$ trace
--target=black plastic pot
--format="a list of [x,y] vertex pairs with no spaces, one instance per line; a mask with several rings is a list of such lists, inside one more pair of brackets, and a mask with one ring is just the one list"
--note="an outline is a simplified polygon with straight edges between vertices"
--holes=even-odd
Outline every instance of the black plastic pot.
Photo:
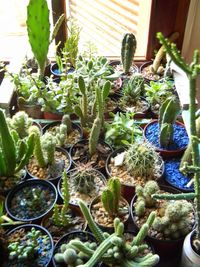
[[[60,151],[61,152],[65,155],[69,162],[68,166],[64,166],[63,171],[65,170],[67,172],[71,167],[72,161],[70,155],[66,150],[66,149],[60,147],[56,147],[56,151]],[[49,180],[47,181],[49,181],[56,185],[57,185],[58,180],[61,178],[62,174],[59,175],[55,177],[47,179]],[[35,178],[40,179],[40,178],[32,174],[28,171],[28,168],[27,170],[28,176],[31,178]]]
[[[59,252],[60,252],[60,248],[62,244],[67,244],[72,240],[77,238],[84,242],[89,241],[96,242],[96,240],[94,236],[90,232],[80,231],[75,231],[73,232],[72,232],[63,236],[57,243],[55,246],[52,259],[52,263],[53,267],[62,267],[66,266],[66,264],[62,264],[58,263],[55,262],[54,255]],[[98,263],[93,266],[95,267],[99,267],[100,265],[100,263]]]
[[[41,259],[38,261],[37,262],[38,257],[31,258],[29,263],[24,265],[23,264],[18,262],[18,264],[14,263],[15,264],[10,263],[13,261],[8,261],[8,259],[5,255],[7,254],[5,252],[3,261],[4,259],[3,267],[12,266],[18,266],[41,267],[45,267],[49,266],[53,253],[53,248],[54,248],[53,244],[53,240],[50,234],[46,229],[41,226],[34,224],[24,224],[24,225],[16,227],[7,233],[7,237],[9,237],[9,236],[17,231],[19,232],[22,229],[24,229],[26,234],[27,231],[31,231],[31,227],[32,229],[34,226],[35,229],[40,231],[42,235],[46,235],[48,236],[49,244],[44,244],[40,239],[40,247],[38,251],[39,254]],[[48,256],[42,260],[42,257],[44,257],[44,252],[42,249],[42,244],[50,246],[49,247],[48,252]],[[23,232],[22,231],[20,236],[22,241],[23,233],[22,235]]]
[[[57,190],[60,198],[63,202],[63,198],[61,190],[62,186],[62,178],[60,178],[60,180],[58,181]],[[94,172],[97,173],[98,176],[101,180],[104,185],[106,185],[106,181],[107,182],[105,177],[101,172],[96,169],[93,169]],[[75,206],[79,208],[78,203],[78,199],[77,199],[74,201],[72,197],[72,195],[70,199],[70,204],[71,206]],[[67,173],[68,181],[69,185],[70,184],[70,180],[71,180],[70,174],[71,174],[77,169],[73,169],[71,170]],[[90,202],[91,203],[86,203],[89,205],[92,203]],[[84,198],[83,201],[85,201],[86,202]],[[70,189],[70,186],[69,187]]]
[[[52,210],[57,200],[58,195],[55,186],[51,183],[47,181],[43,180],[35,179],[31,179],[17,185],[11,190],[6,198],[5,203],[5,207],[6,211],[10,217],[14,220],[18,221],[31,222],[40,222],[41,219]],[[44,201],[41,203],[36,202],[38,196],[37,193],[43,194]],[[34,189],[35,195],[34,194],[35,200],[30,201],[30,195],[26,196],[31,192],[33,192]],[[32,214],[32,211],[35,204],[35,213],[37,214]],[[23,211],[23,215],[18,213]],[[51,202],[50,197],[52,197]],[[45,204],[47,205],[45,208]]]
[[[49,128],[56,126],[59,126],[61,123],[60,119],[59,121],[55,121],[47,124],[43,127],[43,131],[44,133],[49,130]],[[77,130],[80,134],[80,139],[79,137],[80,141],[83,137],[83,132],[81,128],[78,123],[76,123],[72,122],[72,126],[73,130]],[[73,145],[71,144],[67,144],[62,148],[68,149]]]

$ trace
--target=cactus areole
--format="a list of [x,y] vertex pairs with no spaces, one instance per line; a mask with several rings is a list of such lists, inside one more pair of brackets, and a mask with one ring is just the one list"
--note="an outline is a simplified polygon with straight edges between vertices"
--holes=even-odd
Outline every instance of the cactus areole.
[[29,42],[31,46],[32,51],[38,63],[39,68],[39,72],[40,78],[44,78],[44,73],[47,57],[50,41],[50,30],[49,11],[48,7],[47,2],[46,0],[30,0],[28,5],[27,8],[27,27]]

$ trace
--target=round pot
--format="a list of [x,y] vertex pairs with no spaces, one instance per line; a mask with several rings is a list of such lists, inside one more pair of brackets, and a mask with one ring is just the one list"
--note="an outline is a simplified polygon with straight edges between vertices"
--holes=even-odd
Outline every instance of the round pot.
[[[37,61],[33,58],[31,58],[27,60],[26,65],[29,70],[30,68],[30,73],[37,73],[38,71],[38,66]],[[50,59],[47,59],[47,60],[44,72],[44,76],[46,77],[46,76],[50,77],[51,73],[50,68],[51,70],[51,63]]]
[[[79,209],[78,200],[79,199],[81,199],[89,205],[90,205],[93,199],[102,192],[106,185],[106,179],[104,175],[99,171],[95,169],[93,169],[94,173],[96,173],[98,178],[97,177],[97,182],[95,183],[96,187],[96,190],[93,192],[88,193],[90,194],[78,193],[74,193],[71,188],[71,180],[72,182],[74,177],[72,175],[75,170],[76,172],[76,168],[71,170],[67,173],[69,187],[70,195],[70,205],[72,205]],[[59,195],[62,200],[63,200],[63,197],[61,189],[62,187],[62,178],[58,181],[57,190]],[[97,184],[98,186],[100,181],[101,185],[97,189]]]
[[[158,239],[149,235],[147,235],[147,239],[153,246],[155,250],[155,254],[156,253],[163,259],[168,259],[168,257],[174,257],[178,255],[180,256],[181,254],[182,247],[185,236],[182,237],[174,240],[164,239]],[[139,227],[135,221],[134,204],[136,201],[137,196],[135,195],[132,200],[131,203],[130,207],[131,211],[131,215],[134,227],[138,232],[140,228]],[[166,192],[175,194],[182,193],[178,190],[164,185],[160,185],[160,189]]]
[[[59,64],[56,63],[52,64],[50,69],[51,75],[52,73],[54,78],[59,78],[59,79],[64,76],[66,76],[65,74],[61,73],[60,72],[58,66],[58,65]],[[66,74],[68,74],[74,72],[74,68],[72,66],[67,72]]]
[[[60,174],[59,174],[56,176],[52,177],[48,177],[42,178],[43,179],[45,179],[51,182],[56,185],[58,181],[61,178],[62,174],[62,173],[65,169],[66,173],[70,168],[72,163],[70,155],[65,149],[60,147],[56,147],[56,151],[59,152],[61,152],[66,158],[68,162],[68,164],[67,166],[65,162],[64,165],[65,166],[59,166],[56,168],[60,170]],[[27,166],[27,171],[28,175],[30,178],[34,178],[41,179],[37,174],[35,174],[31,173],[29,169],[28,168]],[[38,165],[38,170],[40,169]]]
[[[19,261],[18,262],[14,261],[13,262],[9,260],[5,256],[5,260],[3,264],[3,267],[12,266],[23,266],[36,267],[34,266],[41,267],[45,267],[49,266],[53,253],[53,242],[52,238],[50,234],[46,229],[41,226],[34,224],[24,224],[26,225],[19,226],[13,229],[7,233],[7,237],[8,237],[14,234],[17,236],[16,232],[20,233],[19,239],[19,243],[21,239],[23,244],[24,240],[21,238],[23,238],[22,229],[24,229],[25,233],[31,231],[32,228],[36,228],[35,229],[40,231],[41,235],[39,244],[38,255],[32,258],[30,258],[30,261],[25,264],[25,265]],[[46,238],[43,242],[44,237],[41,236],[47,236],[47,241]],[[45,254],[46,251],[46,256]]]
[[192,177],[183,175],[179,170],[180,163],[181,159],[179,158],[175,158],[173,159],[165,160],[164,163],[165,168],[164,169],[164,173],[163,177],[166,182],[167,183],[171,186],[181,191],[182,192],[193,192],[194,190],[194,184],[193,184],[189,187],[187,187],[187,184],[191,181]]
[[[47,229],[51,234],[55,244],[56,243],[57,243],[60,238],[65,234],[69,233],[73,231],[82,231],[86,230],[87,224],[79,208],[73,205],[70,205],[68,208],[69,214],[71,215],[72,219],[72,223],[66,226],[57,226],[53,223],[51,219],[53,214],[53,210],[51,211],[46,215],[42,218],[41,225]],[[58,209],[61,210],[63,206],[64,205],[58,205]]]
[[41,109],[42,107],[39,105],[31,105],[18,103],[18,106],[19,110],[25,111],[29,116],[30,117],[34,119],[43,119],[43,113]]
[[63,115],[64,114],[60,113],[56,112],[58,113],[54,112],[56,113],[45,111],[44,110],[43,115],[44,119],[49,120],[61,120],[63,116]]
[[149,74],[149,71],[148,71],[150,64],[151,66],[153,62],[152,60],[147,62],[146,62],[140,66],[139,71],[143,76],[146,82],[155,81],[157,81],[161,79],[162,77],[163,79],[163,75],[164,73],[161,75],[157,74],[153,75],[155,74]]
[[185,238],[183,245],[182,255],[181,260],[181,267],[200,267],[200,255],[197,254],[193,249],[191,243],[192,237],[195,232],[195,230],[194,230],[188,234]]
[[[39,222],[42,218],[44,216],[50,212],[53,208],[57,200],[57,195],[58,197],[57,191],[54,185],[48,181],[36,179],[30,179],[19,184],[12,189],[9,193],[6,198],[5,203],[5,207],[6,211],[11,218],[18,221],[31,222]],[[33,212],[34,208],[36,210]]]
[[[114,221],[115,217],[112,218],[109,226],[105,226],[105,224],[99,223],[96,219],[94,215],[94,206],[101,202],[101,196],[97,196],[97,197],[93,199],[92,203],[90,205],[90,212],[95,222],[103,231],[103,232],[107,232],[112,233],[114,232]],[[130,211],[129,204],[126,200],[125,198],[121,197],[121,198],[120,202],[124,202],[124,204],[126,204],[127,209],[128,207],[127,213],[124,217],[115,216],[121,219],[119,220],[124,224],[125,228],[125,230],[128,225],[128,220],[130,215]],[[100,212],[100,207],[99,207],[95,209],[99,211],[97,212]],[[107,216],[103,217],[107,219],[110,216]]]
[[115,60],[117,61],[112,61],[111,60],[110,65],[114,67],[116,71],[122,72],[121,77],[122,81],[133,74],[133,73],[137,73],[139,71],[137,66],[134,64],[133,63],[131,67],[130,68],[130,72],[127,74],[123,73],[123,67],[121,61]]
[[[135,193],[135,185],[132,183],[134,180],[133,176],[132,179],[130,174],[130,179],[133,180],[129,183],[123,183],[125,182],[121,181],[121,189],[122,195],[128,202],[130,204],[133,197]],[[112,172],[109,166],[110,163],[112,158],[113,158],[119,154],[125,151],[125,148],[119,148],[111,153],[108,157],[106,163],[106,171],[108,176],[111,177],[113,176]],[[162,177],[164,170],[164,166],[163,164],[162,174],[156,179],[158,180]],[[119,175],[118,177],[120,178]]]
[[162,157],[168,159],[166,158],[180,157],[184,152],[187,147],[189,140],[184,124],[178,121],[175,122],[174,127],[173,142],[173,146],[167,149],[160,147],[159,142],[159,127],[158,120],[153,120],[148,124],[145,126],[143,134],[144,134],[144,139],[146,140],[155,146],[156,151],[159,152]]
[[[81,140],[72,146],[70,150],[70,154],[72,159],[72,164],[75,166],[79,166],[83,164],[88,164],[90,161],[92,167],[104,173],[105,171],[106,160],[108,156],[112,151],[112,149],[110,145],[101,140],[99,140],[97,147],[97,153],[98,157],[96,161],[91,162],[91,159],[89,153],[89,140],[85,139],[84,139],[82,140]],[[77,160],[77,154],[79,158]]]
[[[73,130],[75,130],[79,132],[80,138],[76,138],[78,139],[74,141],[76,142],[70,143],[66,143],[63,148],[68,149],[75,143],[79,140],[81,140],[83,136],[83,132],[80,126],[78,125],[80,124],[74,123],[72,121],[72,126]],[[43,127],[43,132],[45,133],[46,131],[50,131],[50,128],[53,128],[55,126],[59,126],[61,123],[61,121],[53,121],[55,122],[51,122],[47,124]],[[54,133],[53,129],[52,132]]]
[[[96,240],[94,236],[89,232],[81,231],[76,231],[72,232],[63,236],[57,243],[55,246],[53,253],[52,262],[53,267],[62,267],[66,266],[66,264],[58,263],[57,264],[54,258],[54,255],[59,252],[60,252],[60,248],[62,244],[67,244],[72,240],[77,238],[84,242],[90,241],[92,242],[96,242]],[[94,265],[94,267],[98,267],[101,265],[98,263]]]

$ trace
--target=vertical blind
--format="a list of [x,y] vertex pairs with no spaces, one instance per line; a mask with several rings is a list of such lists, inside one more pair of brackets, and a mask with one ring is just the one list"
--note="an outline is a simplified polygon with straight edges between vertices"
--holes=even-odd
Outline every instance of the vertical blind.
[[80,41],[80,49],[82,49],[87,42],[91,42],[95,44],[98,49],[98,53],[105,56],[115,57],[120,56],[121,42],[123,35],[127,32],[131,32],[135,34],[137,41],[136,57],[145,57],[146,54],[150,15],[151,4],[152,0],[80,0],[68,0],[67,11],[69,17],[76,21],[81,28]]

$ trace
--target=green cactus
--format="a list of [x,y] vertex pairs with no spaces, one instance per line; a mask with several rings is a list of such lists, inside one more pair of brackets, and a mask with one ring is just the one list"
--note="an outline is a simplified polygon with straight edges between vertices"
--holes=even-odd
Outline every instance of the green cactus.
[[166,148],[173,142],[173,124],[175,123],[177,116],[180,112],[180,106],[178,102],[174,99],[173,98],[169,98],[162,104],[160,109],[159,112],[159,139],[161,147]]
[[34,143],[35,139],[33,134],[31,134],[24,140],[20,140],[18,135],[16,131],[14,130],[9,130],[5,115],[2,109],[0,109],[0,135],[1,139],[0,146],[0,177],[11,177],[16,175],[19,171],[23,169],[28,162],[33,153],[34,147]]
[[119,179],[114,177],[109,179],[107,189],[106,189],[102,192],[101,199],[103,206],[106,211],[111,217],[115,216],[119,214],[119,203],[121,196],[121,185]]
[[162,167],[162,159],[151,144],[146,142],[142,143],[135,142],[134,144],[131,144],[126,152],[124,162],[129,173],[134,177],[140,177],[144,179],[149,179],[147,180],[156,179],[158,175],[159,177],[160,175],[160,170],[156,171],[156,168],[161,169]]
[[[82,242],[79,240],[71,240],[65,247],[66,251],[70,248],[74,249],[77,253],[77,255],[85,255],[84,264],[80,265],[82,267],[90,267],[94,266],[98,262],[102,262],[114,266],[120,266],[124,267],[135,266],[153,266],[158,263],[159,259],[159,255],[154,255],[153,256],[151,252],[144,256],[141,253],[145,251],[148,246],[143,242],[145,237],[155,218],[155,212],[152,212],[146,222],[140,230],[136,237],[134,237],[131,243],[126,241],[124,237],[124,226],[117,217],[115,218],[114,225],[115,232],[113,234],[103,233],[99,228],[94,222],[88,209],[84,202],[80,201],[79,204],[84,216],[86,219],[90,228],[97,239],[100,243],[98,247],[91,244],[90,246],[86,243]],[[77,266],[76,264],[71,266]]]
[[128,74],[129,71],[132,64],[132,63],[134,56],[136,48],[137,42],[136,44],[136,39],[134,35],[135,34],[130,33],[126,33],[123,38],[122,42],[121,51],[121,59],[123,67],[124,73],[127,74]]
[[50,32],[49,11],[48,6],[46,0],[30,0],[28,5],[27,8],[27,28],[29,40],[33,53],[38,63],[39,68],[40,72],[39,74],[42,79],[44,77],[44,73],[47,57],[50,41]]

